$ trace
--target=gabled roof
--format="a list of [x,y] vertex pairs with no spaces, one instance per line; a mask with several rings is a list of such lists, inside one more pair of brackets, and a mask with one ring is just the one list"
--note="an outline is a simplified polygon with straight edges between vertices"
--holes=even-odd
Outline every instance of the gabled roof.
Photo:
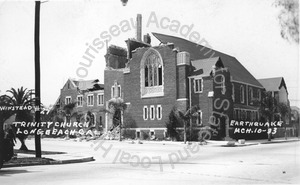
[[258,80],[264,87],[266,90],[267,91],[280,91],[280,90],[282,86],[285,87],[286,91],[287,91],[286,85],[283,77],[273,77],[275,78],[271,78],[259,79]]
[[[236,58],[231,56],[209,48],[207,48],[203,46],[184,39],[172,36],[156,33],[151,33],[162,43],[173,43],[175,48],[176,46],[181,51],[185,51],[189,52],[192,60],[203,59],[209,58],[212,57],[219,57],[221,58],[225,68],[226,66],[229,70],[233,79],[233,80],[246,83],[263,88],[263,87],[256,79]],[[212,54],[215,53],[214,55]]]
[[216,57],[212,58],[204,59],[195,60],[191,61],[192,65],[194,68],[194,70],[193,75],[197,75],[208,76],[210,75],[212,70],[214,66],[217,67],[224,67],[224,66],[220,58],[221,57]]
[[296,106],[290,106],[291,110],[295,110],[299,112],[300,114],[300,108]]
[[98,84],[99,80],[98,79],[90,80],[81,80],[77,81],[72,79],[68,79],[73,83],[74,83],[75,87],[76,87],[80,90],[89,90],[94,89],[95,85],[96,84],[100,85],[99,86],[97,90],[105,89],[104,88],[104,84]]

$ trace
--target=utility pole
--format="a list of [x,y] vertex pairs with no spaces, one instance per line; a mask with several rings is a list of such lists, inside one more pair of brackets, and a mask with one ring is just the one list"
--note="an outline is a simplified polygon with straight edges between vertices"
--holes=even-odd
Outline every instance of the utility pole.
[[[39,108],[38,109],[35,113],[35,122],[39,123],[40,121],[40,108],[41,104],[40,87],[40,47],[39,38],[40,32],[39,28],[40,22],[40,6],[41,2],[39,1],[35,1],[35,20],[34,37],[34,41],[35,67],[35,106]],[[37,125],[36,128],[37,128],[35,134],[35,144],[36,158],[41,158],[41,140],[40,135],[37,134],[37,130],[39,129],[39,124],[35,124]]]

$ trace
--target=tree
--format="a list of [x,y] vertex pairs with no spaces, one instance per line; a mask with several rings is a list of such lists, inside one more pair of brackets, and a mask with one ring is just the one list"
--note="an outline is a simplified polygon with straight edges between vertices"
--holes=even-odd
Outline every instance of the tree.
[[169,115],[169,119],[166,124],[167,132],[168,136],[173,140],[177,140],[179,136],[179,134],[177,130],[177,127],[183,126],[179,123],[182,123],[177,119],[176,112],[177,111],[175,107],[171,110],[171,111]]
[[[268,91],[263,93],[263,97],[260,103],[260,109],[259,111],[262,116],[263,120],[261,121],[266,121],[270,122],[274,121],[274,118],[275,116],[278,112],[278,108],[276,99],[272,96],[272,92]],[[270,142],[271,138],[271,134],[268,130],[268,139]]]
[[275,6],[281,8],[281,10],[278,16],[279,22],[281,29],[281,37],[289,41],[293,41],[294,42],[299,43],[299,4],[298,0],[276,0],[275,2]]
[[[12,110],[6,110],[4,111],[0,111],[0,126],[1,126],[0,128],[2,128],[4,121],[8,119],[8,118],[14,114]],[[10,98],[8,96],[4,95],[0,96],[0,106],[3,107],[9,106],[11,105],[10,102]]]
[[64,116],[66,117],[67,122],[70,122],[72,117],[76,117],[77,116],[77,112],[76,111],[74,112],[73,110],[76,105],[76,102],[72,102],[68,104],[67,104],[64,106],[62,111],[61,112],[63,115]]
[[278,110],[280,114],[282,122],[283,121],[284,121],[285,131],[285,139],[287,138],[286,131],[286,124],[287,126],[286,121],[287,121],[286,119],[290,112],[290,108],[287,104],[283,103],[280,103],[276,106],[278,106]]
[[278,109],[279,114],[280,112],[281,118],[283,121],[286,121],[286,117],[288,116],[290,112],[290,108],[287,104],[283,103],[278,103],[277,107]]
[[107,112],[113,115],[113,125],[114,127],[119,126],[119,141],[121,141],[122,125],[122,120],[124,111],[127,109],[127,105],[128,104],[124,103],[123,99],[119,98],[112,98],[108,103],[109,110],[107,110]]
[[[174,114],[179,122],[184,126],[184,143],[186,143],[187,139],[187,127],[188,123],[192,118],[194,114],[200,110],[200,108],[197,104],[196,106],[193,106],[184,112],[183,112],[176,108],[174,108]],[[192,127],[192,124],[189,124],[190,128]],[[190,134],[192,134],[191,131]]]
[[[11,94],[10,95],[3,95],[2,100],[7,104],[10,106],[20,106],[25,107],[33,105],[34,101],[34,98],[30,98],[33,96],[33,92],[32,91],[28,91],[26,87],[25,89],[22,87],[17,89],[12,88],[9,90],[6,91]],[[30,110],[18,110],[20,111],[15,111],[16,115],[16,121],[20,122],[21,121],[29,122],[33,120],[33,116],[30,114]],[[21,144],[20,150],[28,150],[27,146],[25,144],[25,140],[27,137],[28,136],[22,133],[20,133],[15,136],[20,140]],[[27,129],[23,127],[21,127],[20,129],[22,132],[22,129]]]

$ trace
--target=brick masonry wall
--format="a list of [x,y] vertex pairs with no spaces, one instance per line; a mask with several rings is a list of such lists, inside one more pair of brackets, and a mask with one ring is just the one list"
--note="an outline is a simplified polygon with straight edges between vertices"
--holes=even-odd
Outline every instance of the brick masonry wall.
[[110,70],[108,69],[104,71],[104,92],[105,102],[110,100],[112,98],[111,95],[111,89],[114,84],[115,81],[117,81],[117,85],[118,83],[121,87],[121,95],[124,96],[124,80],[123,71],[121,70]]
[[184,65],[179,65],[181,66],[177,66],[176,76],[177,88],[177,99],[188,98],[188,78],[187,78],[189,71],[190,66]]
[[[78,112],[78,114],[85,114],[89,111],[93,113],[95,115],[96,119],[96,128],[97,130],[101,130],[105,125],[105,114],[103,111],[105,107],[105,104],[100,106],[97,105],[97,94],[100,92],[96,91],[98,92],[90,93],[84,93],[83,96],[83,106],[81,107],[77,107],[77,104],[74,108],[72,112]],[[61,90],[61,95],[60,93],[61,100],[61,104],[60,106],[62,110],[65,105],[65,99],[67,96],[71,96],[71,102],[77,102],[77,96],[79,95],[83,95],[78,92],[77,87],[74,87],[70,81],[68,80],[67,82]],[[87,106],[87,95],[89,94],[93,94],[94,96],[94,105],[92,106]],[[71,88],[68,88],[68,83],[70,83],[69,87]],[[76,118],[72,119],[74,121],[75,119]]]
[[110,61],[107,64],[108,66],[113,68],[116,69],[124,68],[125,66],[125,64],[127,61],[126,55],[125,57],[123,56],[119,56],[112,54],[106,54],[105,56],[107,61]]
[[212,98],[208,98],[208,93],[211,91],[213,91],[213,78],[211,77],[203,77],[203,92],[201,93],[195,93],[194,90],[194,81],[192,78],[191,83],[191,92],[192,106],[199,105],[202,112],[202,122],[203,126],[209,126],[208,121],[212,111]]
[[[262,94],[264,90],[261,88],[256,87],[254,86],[246,85],[241,83],[235,82],[233,82],[234,90],[234,103],[236,104],[247,105],[254,106],[258,107],[259,105],[258,103],[253,101],[253,99],[251,100],[250,96],[250,92],[249,88],[251,87],[253,90],[253,95],[254,99],[258,99],[258,91],[260,91],[261,95],[261,99],[263,96]],[[241,86],[243,86],[245,90],[244,93],[245,100],[243,104],[241,101],[241,94],[240,90]]]
[[[171,110],[176,103],[177,92],[176,73],[176,53],[172,51],[173,50],[166,46],[154,47],[159,52],[163,59],[163,75],[164,93],[164,97],[141,98],[141,90],[140,86],[141,82],[140,76],[140,63],[144,53],[146,52],[148,48],[140,48],[134,53],[132,58],[130,62],[130,73],[124,74],[124,94],[125,102],[130,102],[131,106],[130,110],[132,118],[136,124],[137,128],[165,128],[165,124],[168,120],[168,116]],[[162,105],[162,119],[158,120],[155,115],[155,120],[150,120],[149,117],[147,121],[143,119],[143,107],[147,105],[150,111],[150,105],[154,105],[156,110],[157,105]]]

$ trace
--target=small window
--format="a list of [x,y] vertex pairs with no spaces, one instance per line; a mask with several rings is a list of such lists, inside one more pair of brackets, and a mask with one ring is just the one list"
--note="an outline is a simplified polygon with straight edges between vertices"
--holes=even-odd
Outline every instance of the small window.
[[111,98],[114,98],[115,88],[113,85],[111,88]]
[[118,97],[121,97],[121,87],[122,86],[118,85]]
[[240,119],[239,116],[239,111],[240,110],[236,109],[234,111],[234,118],[235,120],[239,120]]
[[143,111],[143,118],[144,120],[148,120],[148,107],[146,106],[144,106]]
[[111,87],[111,98],[116,98],[121,97],[121,86],[116,84],[115,82],[115,85]]
[[99,119],[99,126],[102,127],[103,125],[102,116],[100,116]]
[[82,107],[83,105],[83,96],[81,95],[79,96],[77,96],[77,105],[78,107]]
[[155,109],[154,105],[151,105],[150,108],[150,119],[153,120],[155,119]]
[[256,121],[256,111],[252,111],[252,121]]
[[97,97],[97,105],[100,106],[104,105],[104,94],[100,93],[102,94],[98,94]]
[[242,84],[240,87],[240,102],[243,103],[244,103],[245,96],[244,87]]
[[250,104],[252,104],[253,96],[253,91],[252,87],[249,87],[249,95],[250,99],[248,100],[250,100]]
[[232,97],[233,103],[235,100],[235,90],[233,82],[232,84]]
[[238,109],[237,112],[237,120],[240,120],[241,118],[241,110]]
[[202,112],[200,109],[197,113],[197,125],[202,125]]
[[139,139],[140,137],[140,131],[136,131],[136,138]]
[[245,110],[242,110],[242,120],[246,120],[247,115]]
[[203,92],[203,79],[194,79],[194,91],[195,93],[199,93]]
[[94,104],[94,95],[88,95],[87,98],[88,98],[87,105],[89,106],[93,106]]
[[258,88],[257,92],[257,96],[259,101],[261,101],[261,92]]
[[158,114],[156,116],[158,120],[161,120],[162,118],[162,109],[161,105],[158,105],[157,108],[156,113]]
[[67,96],[65,99],[65,104],[67,105],[71,103],[71,96]]

